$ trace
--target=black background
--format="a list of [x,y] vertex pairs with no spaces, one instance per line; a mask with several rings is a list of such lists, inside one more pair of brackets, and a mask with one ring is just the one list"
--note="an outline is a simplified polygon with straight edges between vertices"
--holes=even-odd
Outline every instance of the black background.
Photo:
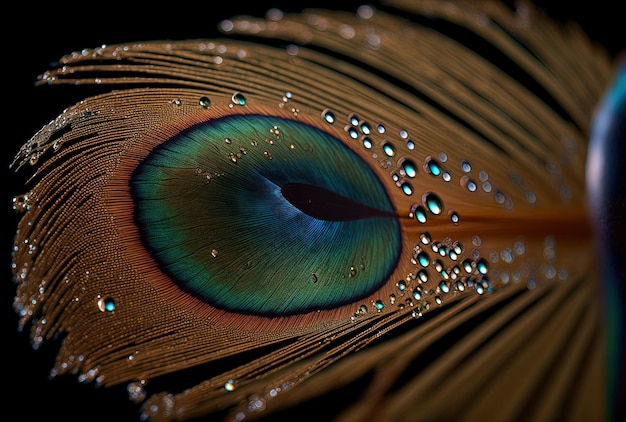
[[[262,16],[269,7],[277,7],[287,11],[298,11],[307,7],[337,8],[353,12],[361,2],[349,1],[292,1],[258,2],[251,5],[221,0],[217,8],[206,0],[192,7],[183,3],[137,6],[129,11],[130,3],[121,6],[110,3],[95,2],[72,5],[45,3],[43,7],[24,2],[15,5],[12,12],[5,8],[3,30],[4,34],[3,79],[4,102],[3,109],[2,165],[6,172],[3,187],[2,207],[5,213],[5,234],[1,250],[3,274],[0,284],[0,313],[2,317],[3,383],[5,388],[0,400],[0,414],[4,420],[32,421],[58,418],[65,421],[138,420],[138,408],[127,400],[123,386],[107,389],[79,383],[75,376],[62,376],[49,381],[48,376],[59,345],[53,342],[46,343],[37,352],[31,348],[28,332],[17,333],[18,316],[13,312],[12,302],[15,291],[10,270],[10,254],[17,217],[11,208],[10,201],[13,195],[22,193],[21,182],[9,169],[9,164],[20,145],[41,127],[84,96],[84,91],[75,87],[33,87],[36,76],[48,68],[48,64],[73,51],[109,44],[156,39],[182,39],[219,37],[216,27],[220,20],[239,14]],[[555,18],[563,21],[576,20],[595,41],[604,45],[611,55],[618,54],[626,41],[617,2],[606,0],[574,2],[564,0],[535,2]]]

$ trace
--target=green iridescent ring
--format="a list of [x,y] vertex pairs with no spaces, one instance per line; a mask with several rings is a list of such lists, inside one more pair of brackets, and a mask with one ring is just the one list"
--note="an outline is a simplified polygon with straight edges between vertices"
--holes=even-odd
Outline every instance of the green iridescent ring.
[[256,115],[231,115],[193,126],[157,147],[138,165],[131,178],[131,190],[135,206],[135,220],[145,247],[162,270],[183,290],[213,306],[233,312],[267,316],[283,316],[333,308],[352,303],[369,295],[381,287],[396,266],[401,248],[401,229],[390,200],[382,184],[366,163],[339,140],[320,129],[298,122],[276,117]]

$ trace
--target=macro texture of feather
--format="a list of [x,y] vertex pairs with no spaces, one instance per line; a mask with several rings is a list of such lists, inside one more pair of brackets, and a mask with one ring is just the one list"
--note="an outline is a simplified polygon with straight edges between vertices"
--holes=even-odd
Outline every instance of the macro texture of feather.
[[159,421],[213,417],[230,421],[277,417],[309,403],[309,411],[338,420],[605,420],[608,410],[606,331],[585,192],[587,146],[594,110],[615,73],[611,58],[576,26],[559,26],[525,2],[512,9],[498,1],[387,1],[384,7],[361,6],[355,13],[317,9],[291,15],[272,8],[264,18],[241,16],[220,23],[223,38],[151,41],[104,46],[69,54],[37,80],[39,84],[96,85],[101,91],[71,106],[27,141],[16,155],[11,167],[27,177],[26,188],[12,203],[21,216],[13,249],[13,275],[18,287],[14,305],[36,348],[58,336],[63,340],[51,375],[75,374],[81,380],[103,386],[125,385],[142,418]]

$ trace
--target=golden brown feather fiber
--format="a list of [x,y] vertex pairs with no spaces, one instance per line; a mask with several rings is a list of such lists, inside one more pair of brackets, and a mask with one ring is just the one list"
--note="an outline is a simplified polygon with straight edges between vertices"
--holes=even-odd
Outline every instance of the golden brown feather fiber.
[[[211,414],[234,420],[261,418],[343,387],[363,383],[363,396],[336,415],[337,420],[520,420],[582,420],[604,414],[603,332],[591,267],[593,249],[585,204],[584,167],[591,114],[612,72],[609,58],[574,27],[560,28],[526,4],[515,13],[498,2],[421,2],[389,2],[407,13],[449,21],[477,35],[511,60],[517,72],[531,78],[542,93],[531,91],[497,64],[435,28],[365,7],[356,14],[314,10],[295,15],[269,14],[267,19],[241,17],[221,24],[227,35],[265,37],[293,42],[285,48],[238,40],[153,41],[103,47],[63,57],[60,67],[45,73],[39,83],[112,85],[117,89],[71,106],[24,145],[14,160],[14,168],[30,173],[28,191],[14,202],[23,215],[15,241],[16,306],[24,328],[32,320],[32,341],[38,345],[61,333],[64,339],[53,374],[73,373],[104,386],[128,383],[132,392],[151,391],[152,381],[185,370],[203,374],[181,388],[157,390],[142,405],[143,416],[155,420],[182,420]],[[394,271],[381,288],[358,301],[335,308],[281,317],[259,317],[230,312],[202,301],[173,284],[142,244],[134,218],[129,176],[151,151],[192,126],[225,116],[258,114],[302,122],[334,136],[366,161],[387,191],[402,228],[402,254]],[[232,146],[234,157],[242,160],[259,145],[288,142],[299,148],[297,133],[271,132]],[[446,212],[421,224],[413,217],[428,191],[441,197]],[[417,256],[422,250],[441,260],[442,270],[429,263],[430,282],[419,282]],[[352,143],[347,131],[364,123],[385,126],[385,133],[375,132]],[[414,178],[401,171],[404,158],[415,161],[419,175]],[[428,159],[436,160],[449,179],[428,174]],[[189,172],[199,178],[220,177],[205,170],[199,160]],[[322,118],[328,109],[337,117],[333,125]],[[411,296],[412,288],[421,287],[421,297]],[[460,338],[445,348],[454,331]],[[480,262],[488,263],[488,272],[477,269]],[[402,187],[410,181],[410,196]]]

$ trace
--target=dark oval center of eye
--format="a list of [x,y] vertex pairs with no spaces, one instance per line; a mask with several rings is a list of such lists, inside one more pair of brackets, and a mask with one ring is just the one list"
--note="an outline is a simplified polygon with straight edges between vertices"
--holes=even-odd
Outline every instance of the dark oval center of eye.
[[381,217],[394,217],[393,213],[383,211],[367,206],[322,187],[303,183],[286,183],[281,189],[282,196],[286,199],[294,206],[304,213],[316,219],[330,221],[350,221],[368,218]]

